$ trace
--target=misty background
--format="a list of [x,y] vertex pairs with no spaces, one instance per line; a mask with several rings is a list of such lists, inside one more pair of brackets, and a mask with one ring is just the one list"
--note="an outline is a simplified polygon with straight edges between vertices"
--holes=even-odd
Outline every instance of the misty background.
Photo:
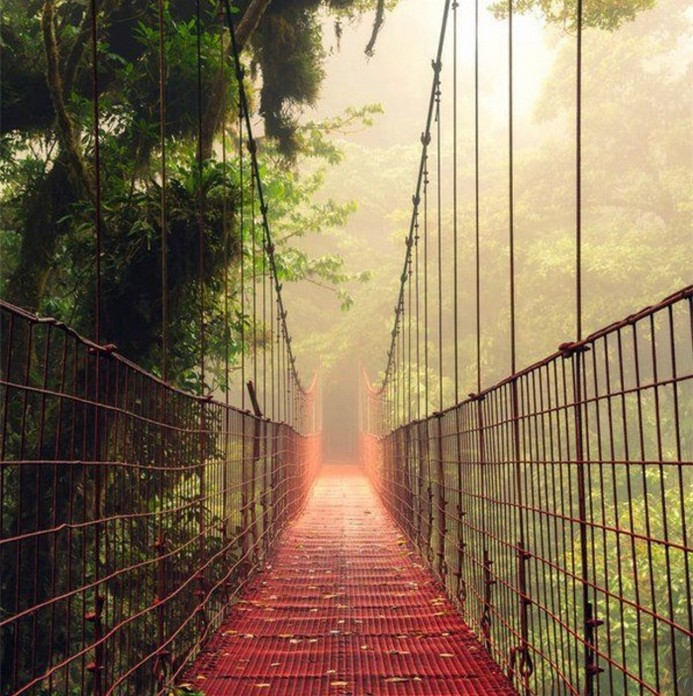
[[[372,126],[341,133],[334,139],[345,155],[342,163],[326,170],[321,197],[358,203],[346,226],[300,241],[312,253],[337,252],[351,271],[370,271],[370,281],[349,287],[354,303],[348,311],[341,311],[335,292],[302,280],[285,294],[300,372],[306,377],[320,367],[323,387],[325,456],[328,461],[356,457],[359,373],[362,365],[375,383],[385,366],[411,208],[443,3],[401,0],[387,16],[372,58],[363,53],[372,28],[369,19],[342,26],[339,41],[329,19],[325,18],[325,79],[317,107],[304,113],[304,122],[333,117],[348,108],[380,103],[383,110]],[[583,43],[583,192],[584,334],[624,317],[690,283],[692,73],[690,43],[693,13],[688,2],[664,0],[613,30],[585,28]],[[575,337],[575,127],[576,35],[537,13],[514,17],[513,108],[518,368],[532,363]],[[479,102],[482,371],[482,389],[509,374],[508,189],[508,24],[481,3],[479,22]],[[458,12],[458,174],[460,394],[464,397],[476,388],[474,263],[474,19],[472,3],[461,3]],[[444,403],[453,403],[452,318],[452,28],[448,29],[442,76],[442,220],[444,247],[443,284]],[[435,321],[431,319],[430,352],[438,351]],[[436,283],[436,267],[431,263],[429,281]],[[437,375],[431,374],[434,396],[438,388]],[[435,225],[431,225],[429,243],[434,243]],[[312,162],[301,165],[310,173]]]

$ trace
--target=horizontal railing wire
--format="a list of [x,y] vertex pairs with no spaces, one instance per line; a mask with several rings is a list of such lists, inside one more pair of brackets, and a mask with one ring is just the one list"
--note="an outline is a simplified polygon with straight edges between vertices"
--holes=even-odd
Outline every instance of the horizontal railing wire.
[[[0,306],[2,340],[0,356],[0,566],[2,570],[0,612],[0,694],[71,694],[78,693],[145,694],[163,693],[224,618],[244,584],[269,555],[283,526],[301,510],[320,459],[320,435],[306,433],[173,388],[105,348],[84,339],[60,323],[35,317],[3,302]],[[95,536],[100,537],[99,573],[95,576]]]
[[[451,408],[384,434],[382,398],[374,390],[363,389],[361,456],[373,482],[395,519],[441,580],[482,642],[522,692],[537,694],[687,694],[693,686],[692,546],[689,535],[693,520],[693,444],[690,425],[693,402],[693,342],[691,334],[693,288],[689,287],[576,343],[562,345],[560,351]],[[586,532],[587,574],[582,574],[581,524]],[[526,610],[527,651],[523,647],[523,605]],[[519,542],[520,515],[524,523],[524,545]],[[519,430],[519,448],[515,456],[514,431]],[[583,606],[583,587],[587,587],[587,606]],[[578,486],[581,465],[585,486]]]

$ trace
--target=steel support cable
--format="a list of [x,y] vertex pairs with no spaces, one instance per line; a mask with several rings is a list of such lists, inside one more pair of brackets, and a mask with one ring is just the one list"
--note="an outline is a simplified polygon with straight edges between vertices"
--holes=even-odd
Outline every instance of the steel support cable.
[[420,263],[419,236],[420,227],[418,210],[417,210],[415,222],[415,234],[414,238],[415,254],[415,303],[416,325],[416,414],[417,420],[421,418],[421,361],[420,338],[420,301],[419,297],[420,287]]
[[438,409],[441,413],[443,409],[443,372],[444,368],[443,361],[443,273],[442,250],[442,149],[441,141],[442,135],[441,92],[440,79],[436,93],[436,196],[437,266],[438,342]]
[[[481,490],[480,523],[484,532],[487,524],[487,502],[488,498],[486,468],[486,442],[484,424],[484,401],[481,395],[482,387],[481,334],[481,273],[480,250],[480,162],[479,123],[479,0],[475,0],[474,6],[474,217],[475,275],[475,301],[476,377],[476,408],[475,408],[479,472],[479,485]],[[491,618],[492,596],[491,564],[488,546],[484,542],[482,551],[483,555],[483,564],[484,590],[482,612],[479,625],[487,650],[491,650]]]
[[413,365],[412,352],[412,326],[413,308],[412,304],[413,290],[413,262],[411,253],[409,253],[408,278],[408,298],[407,345],[408,358],[407,365],[407,421],[411,423],[412,417],[412,369]]
[[[206,358],[205,291],[204,274],[205,232],[203,182],[204,167],[202,145],[203,141],[202,120],[203,116],[202,41],[202,25],[201,0],[196,0],[195,21],[196,26],[197,98],[197,147],[196,158],[197,190],[198,252],[199,258],[198,269],[199,281],[199,329],[200,351],[200,396],[204,395],[206,385],[205,362]],[[207,427],[207,414],[206,403],[200,401],[199,460],[199,502],[198,519],[200,554],[204,559],[207,549],[206,539],[207,529],[204,501],[207,494],[205,461],[207,445],[206,431]],[[207,595],[207,574],[204,569],[198,575],[198,591],[199,603],[197,608],[199,641],[203,641],[209,628],[206,615]]]
[[[229,406],[230,364],[230,357],[229,353],[230,345],[230,284],[229,280],[230,250],[231,245],[228,216],[227,191],[228,164],[227,159],[227,129],[226,112],[228,104],[227,85],[225,78],[222,82],[222,137],[221,141],[222,159],[222,176],[224,184],[222,202],[222,222],[224,253],[224,279],[223,283],[224,301],[223,305],[224,325],[224,359],[225,405]],[[225,51],[224,30],[223,23],[220,32],[220,59],[221,63],[220,70],[225,73]]]
[[245,295],[246,291],[245,284],[246,278],[245,268],[246,264],[245,249],[245,198],[243,130],[243,115],[242,106],[239,105],[238,114],[238,136],[237,140],[238,150],[240,202],[239,210],[240,258],[240,301],[241,305],[240,330],[241,374],[241,409],[245,411],[246,395],[246,303]]
[[283,394],[283,380],[284,376],[282,370],[282,346],[280,309],[278,305],[278,300],[275,295],[276,324],[275,335],[277,370],[277,390],[276,397],[277,403],[276,418],[281,422],[283,414],[283,404],[282,400]]
[[[102,208],[100,140],[99,62],[97,0],[90,0],[90,25],[91,41],[94,144],[93,148],[94,186],[95,258],[95,311],[94,324],[95,344],[101,345],[102,293]],[[92,675],[92,688],[95,696],[103,696],[103,674],[106,656],[102,639],[103,635],[103,614],[106,596],[101,590],[101,526],[97,524],[94,530],[94,580],[95,584],[94,605],[84,618],[94,626],[94,657]],[[94,490],[92,511],[95,520],[101,520],[102,482],[102,474],[101,467],[96,467],[94,474]],[[94,440],[93,444],[95,459],[98,460],[101,447],[100,409],[97,409],[94,427]],[[96,353],[95,385],[95,402],[100,402],[101,382],[101,355]]]
[[[270,316],[268,337],[270,354],[270,395],[271,399],[270,404],[270,418],[275,421],[275,405],[276,385],[275,380],[276,376],[275,369],[275,343],[274,339],[275,323],[275,299],[271,291],[270,292]],[[273,286],[273,278],[270,271],[270,290]]]
[[[401,423],[400,416],[400,387],[399,383],[400,375],[400,334],[399,330],[395,339],[395,349],[394,372],[393,380],[394,388],[394,412],[395,416],[394,425],[396,429]],[[396,312],[400,312],[397,308]]]
[[[160,257],[161,273],[161,375],[164,382],[168,382],[169,328],[168,232],[167,207],[167,159],[166,136],[166,93],[165,89],[166,71],[165,30],[165,0],[158,0],[157,13],[158,26],[159,136],[160,158],[160,217],[161,253]],[[157,623],[157,644],[162,645],[165,641],[165,626],[166,622],[165,603],[168,593],[165,556],[166,552],[165,529],[162,515],[157,515],[157,535],[155,546],[157,557],[157,590],[156,595],[159,600],[156,613]],[[161,650],[157,655],[154,666],[154,672],[159,690],[163,689],[167,674],[167,668],[171,668],[170,651]],[[164,475],[158,475],[159,500],[164,501]]]
[[257,210],[256,205],[255,189],[253,185],[250,192],[250,200],[251,204],[250,215],[251,257],[251,297],[252,315],[253,319],[252,324],[252,366],[253,384],[257,390],[258,384],[257,334],[257,271],[256,267],[257,261],[257,241],[256,236],[257,232],[256,221]]
[[[434,74],[429,101],[425,130],[422,135],[422,153],[420,159],[414,197],[412,197],[413,207],[408,236],[410,240],[414,237],[417,211],[421,200],[428,146],[430,142],[431,128],[434,113],[436,93],[438,85],[442,63],[442,53],[444,48],[447,25],[451,0],[446,0],[444,7],[436,58],[432,63]],[[393,366],[396,331],[400,322],[400,314],[396,312],[384,376],[380,391],[384,388],[390,378]],[[411,252],[412,245],[408,244],[401,276],[405,275],[409,256]],[[400,282],[398,301],[395,306],[399,308],[404,292],[404,283]]]
[[205,385],[205,363],[206,343],[204,310],[205,304],[204,271],[205,273],[204,259],[205,243],[203,185],[203,167],[204,169],[202,146],[203,137],[202,128],[203,107],[202,102],[202,34],[201,0],[196,0],[196,56],[197,66],[196,70],[197,90],[196,100],[197,106],[197,149],[196,153],[197,197],[198,248],[199,260],[198,266],[199,284],[199,300],[200,380],[200,394],[204,393]]
[[[223,450],[228,458],[228,445],[231,435],[231,423],[229,410],[230,398],[230,288],[229,276],[231,261],[231,238],[232,228],[228,219],[228,196],[227,125],[228,96],[226,74],[226,53],[224,24],[221,20],[219,30],[220,52],[220,70],[223,77],[221,81],[222,99],[222,136],[221,140],[223,188],[222,207],[222,236],[224,248],[224,280],[223,284],[224,300],[223,306],[224,322],[224,402],[226,409],[223,418],[222,432],[224,433],[224,441]],[[228,461],[223,461],[222,466],[222,504],[221,525],[222,543],[225,549],[230,547],[228,535],[231,516],[229,501],[230,490]],[[227,583],[223,582],[226,605],[230,602]],[[228,566],[228,559],[224,553],[223,563]],[[226,615],[226,606],[221,611]],[[220,8],[222,15],[224,10]]]
[[251,170],[257,190],[258,200],[261,214],[265,245],[269,261],[270,271],[274,280],[274,285],[278,306],[278,316],[281,323],[286,344],[288,367],[292,378],[295,382],[298,392],[302,395],[306,394],[297,371],[286,319],[287,314],[282,295],[282,286],[279,280],[277,265],[268,217],[268,208],[265,200],[264,191],[257,159],[257,144],[253,134],[247,95],[243,81],[244,72],[241,62],[239,49],[237,44],[229,0],[224,0],[225,14],[230,34],[238,84],[240,103],[248,136],[248,146],[251,162]]
[[428,292],[429,260],[429,202],[428,191],[429,185],[428,154],[426,154],[424,165],[423,198],[423,205],[424,209],[423,220],[423,234],[424,238],[423,261],[423,288],[424,320],[424,415],[428,415],[429,409],[430,377],[429,368],[429,296]]
[[482,375],[481,366],[481,309],[480,296],[481,290],[480,267],[480,180],[479,167],[480,163],[479,132],[479,0],[475,0],[474,51],[474,151],[475,211],[475,309],[476,329],[475,333],[476,341],[476,361],[477,395],[481,392]]
[[459,337],[458,312],[458,184],[458,11],[459,3],[455,0],[452,5],[453,11],[453,107],[452,111],[453,127],[453,142],[452,153],[453,161],[452,184],[453,192],[452,196],[453,200],[453,333],[454,355],[454,402],[459,404],[459,348],[458,341]]
[[[595,693],[594,682],[601,670],[596,664],[596,630],[599,624],[594,606],[590,601],[590,590],[588,548],[587,502],[587,490],[590,489],[589,474],[585,467],[583,409],[583,350],[573,352],[575,405],[575,437],[578,485],[578,504],[580,539],[581,588],[583,611],[585,696],[591,696]],[[576,342],[580,343],[582,339],[583,308],[582,303],[582,121],[583,51],[583,0],[576,1],[576,122],[575,164],[576,186],[575,240],[576,254],[575,259],[576,329]],[[672,650],[672,656],[675,665],[676,650]],[[658,654],[655,648],[655,665]],[[659,681],[659,670],[655,676]]]
[[161,330],[162,341],[161,368],[162,378],[164,382],[168,380],[169,322],[168,249],[167,193],[166,195],[167,179],[166,119],[166,107],[165,84],[166,73],[165,36],[165,0],[158,0],[158,23],[159,39],[158,43],[159,73],[159,141],[161,151],[160,170],[161,183],[160,194],[161,272],[161,297],[162,307]]
[[266,348],[267,304],[267,273],[268,267],[267,260],[266,249],[263,245],[262,262],[262,267],[261,271],[262,275],[262,344],[262,410],[265,415],[267,412],[267,401],[266,397],[267,391],[267,352]]
[[512,648],[509,659],[511,674],[518,673],[522,681],[525,694],[530,695],[530,685],[529,680],[533,671],[533,665],[529,649],[527,562],[531,556],[526,547],[524,500],[523,489],[525,483],[520,454],[520,412],[517,374],[515,264],[514,184],[514,41],[512,0],[508,0],[508,202],[509,254],[510,320],[511,385],[512,411],[512,465],[515,471],[515,483],[517,503],[518,539],[516,548],[517,574],[519,597],[520,644]]
[[[458,247],[458,87],[458,11],[459,3],[455,0],[453,6],[453,107],[452,111],[453,125],[453,260],[453,331],[454,353],[454,402],[458,405],[460,400],[459,387],[459,328]],[[457,456],[456,481],[457,494],[456,498],[457,526],[457,568],[455,574],[457,578],[457,598],[464,605],[467,593],[464,575],[465,561],[465,544],[464,510],[462,469],[462,425],[460,421],[460,408],[456,407],[455,414],[456,451]]]

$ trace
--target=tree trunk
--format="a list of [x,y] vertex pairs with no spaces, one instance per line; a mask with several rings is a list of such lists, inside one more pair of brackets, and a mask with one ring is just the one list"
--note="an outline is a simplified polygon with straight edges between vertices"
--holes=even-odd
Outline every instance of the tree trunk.
[[[221,69],[214,79],[203,116],[201,130],[202,136],[201,151],[203,161],[212,157],[214,139],[222,124],[225,112],[224,97],[229,92],[224,83],[225,79],[225,72]],[[234,24],[236,43],[239,51],[243,50],[262,19],[272,0],[252,0],[239,22]],[[229,40],[225,54],[230,55],[231,45]]]
[[9,279],[7,290],[8,301],[30,311],[35,312],[45,294],[46,285],[55,257],[61,226],[58,221],[67,214],[71,203],[75,201],[75,193],[68,174],[69,167],[65,153],[61,150],[51,169],[39,184],[33,196],[28,201],[18,262],[16,267]]

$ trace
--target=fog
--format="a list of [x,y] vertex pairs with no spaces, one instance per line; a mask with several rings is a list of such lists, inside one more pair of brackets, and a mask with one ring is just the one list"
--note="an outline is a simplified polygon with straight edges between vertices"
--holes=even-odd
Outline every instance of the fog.
[[[322,197],[359,203],[345,228],[303,240],[311,253],[340,253],[350,271],[370,270],[371,281],[349,286],[355,305],[343,313],[333,292],[305,282],[290,287],[286,297],[300,370],[306,375],[322,365],[326,459],[355,457],[359,371],[362,365],[375,383],[385,367],[415,184],[443,3],[402,0],[387,17],[371,59],[362,53],[371,32],[370,18],[344,26],[339,47],[329,18],[325,19],[326,76],[319,103],[302,118],[316,121],[365,104],[378,103],[384,107],[373,126],[336,136],[346,159],[327,171]],[[665,0],[614,30],[586,27],[583,40],[583,108],[582,133],[583,335],[655,302],[690,282],[691,198],[691,12],[685,1]],[[441,387],[445,406],[454,402],[455,378],[460,396],[495,383],[510,373],[509,285],[508,24],[482,7],[479,31],[479,139],[482,375],[476,375],[474,232],[474,5],[461,3],[458,21],[458,320],[459,372],[453,369],[452,222],[452,34],[449,28],[443,60],[441,108],[441,210],[430,201],[429,243],[435,245],[435,221],[440,215],[443,239],[443,375],[438,375],[437,297],[430,296],[429,339],[431,395],[422,412],[435,411]],[[513,85],[514,231],[515,236],[517,368],[528,365],[575,337],[576,97],[575,35],[537,13],[514,17]],[[438,270],[431,261],[429,282],[435,288]],[[438,185],[433,171],[430,191]]]

